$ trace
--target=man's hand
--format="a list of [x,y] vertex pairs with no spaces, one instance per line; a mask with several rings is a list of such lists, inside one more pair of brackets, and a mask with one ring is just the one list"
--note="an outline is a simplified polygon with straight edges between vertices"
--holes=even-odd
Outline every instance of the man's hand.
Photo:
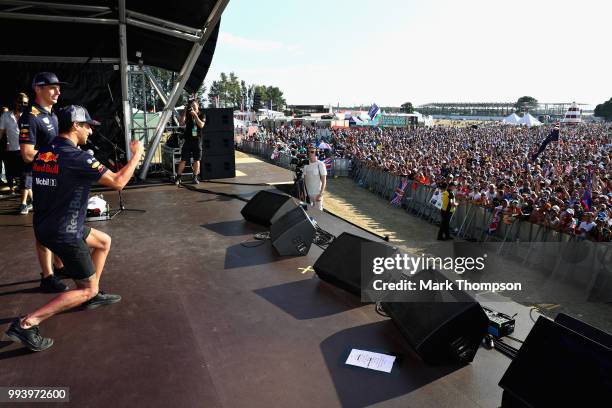
[[189,112],[192,117],[195,118],[199,115],[198,114],[196,111],[192,110]]
[[137,156],[140,160],[140,158],[144,152],[144,148],[142,144],[139,141],[135,140],[130,143],[130,150],[132,154],[132,156]]
[[315,196],[315,201],[317,202],[321,201],[323,193],[322,195],[322,193]]

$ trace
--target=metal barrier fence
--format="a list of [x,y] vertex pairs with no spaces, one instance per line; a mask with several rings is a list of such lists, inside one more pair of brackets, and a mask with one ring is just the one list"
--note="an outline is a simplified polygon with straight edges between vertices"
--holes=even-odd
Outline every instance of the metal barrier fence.
[[[547,227],[518,219],[507,225],[501,218],[496,230],[490,234],[489,230],[495,211],[466,201],[461,201],[451,220],[451,227],[459,237],[485,242],[489,241],[505,243],[510,242],[566,242],[573,240],[575,236],[554,230]],[[400,185],[400,178],[380,169],[367,167],[361,162],[355,162],[353,166],[352,177],[356,183],[387,200],[391,200],[396,188]],[[409,180],[400,206],[407,211],[434,223],[438,223],[440,219],[439,210],[430,203],[436,188],[419,184]]]
[[[274,151],[274,147],[265,143],[256,141],[246,141],[242,140],[239,144],[240,149],[245,152],[259,156],[270,162],[282,167],[290,169],[291,167],[291,156],[287,154],[283,153],[278,154],[276,157],[272,158]],[[348,177],[351,167],[351,160],[347,159],[334,159],[332,162],[331,169],[328,175],[340,177]]]

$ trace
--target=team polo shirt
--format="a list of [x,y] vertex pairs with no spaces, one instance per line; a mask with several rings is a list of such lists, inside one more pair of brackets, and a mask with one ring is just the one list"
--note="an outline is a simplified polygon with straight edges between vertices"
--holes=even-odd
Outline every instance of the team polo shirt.
[[34,145],[36,150],[40,150],[40,148],[49,144],[54,138],[58,136],[58,120],[55,113],[48,111],[36,103],[32,103],[29,108],[21,116],[19,122],[20,133],[19,134],[19,143]]
[[62,137],[57,137],[48,145],[41,148],[33,163],[33,178],[34,208],[34,217],[33,221],[35,234],[39,242],[68,243],[73,243],[83,238],[84,225],[90,188],[92,183],[97,182],[108,169],[99,162],[91,155],[79,149],[69,140]]

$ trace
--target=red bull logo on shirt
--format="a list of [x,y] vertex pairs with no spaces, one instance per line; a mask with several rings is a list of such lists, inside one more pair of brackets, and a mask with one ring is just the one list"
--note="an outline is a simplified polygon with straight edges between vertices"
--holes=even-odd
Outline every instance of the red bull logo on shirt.
[[37,160],[43,161],[44,163],[53,162],[57,162],[58,156],[52,152],[47,152],[39,154]]
[[59,174],[59,167],[57,162],[59,155],[55,154],[52,152],[45,152],[39,154],[36,159],[33,165],[33,171],[36,172],[51,174]]

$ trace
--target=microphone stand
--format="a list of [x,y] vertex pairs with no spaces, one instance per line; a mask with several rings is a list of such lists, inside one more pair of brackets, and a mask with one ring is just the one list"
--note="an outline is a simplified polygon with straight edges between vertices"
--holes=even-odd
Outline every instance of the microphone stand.
[[[109,215],[109,219],[113,219],[116,216],[122,212],[133,212],[144,213],[147,211],[142,209],[138,209],[126,208],[123,198],[121,190],[118,191],[119,201],[119,209],[115,210],[115,212]],[[97,136],[99,136],[112,145],[114,151],[115,165],[118,170],[119,163],[117,150],[121,150],[125,155],[125,151],[119,148],[117,144],[110,140],[101,133],[97,133]]]

